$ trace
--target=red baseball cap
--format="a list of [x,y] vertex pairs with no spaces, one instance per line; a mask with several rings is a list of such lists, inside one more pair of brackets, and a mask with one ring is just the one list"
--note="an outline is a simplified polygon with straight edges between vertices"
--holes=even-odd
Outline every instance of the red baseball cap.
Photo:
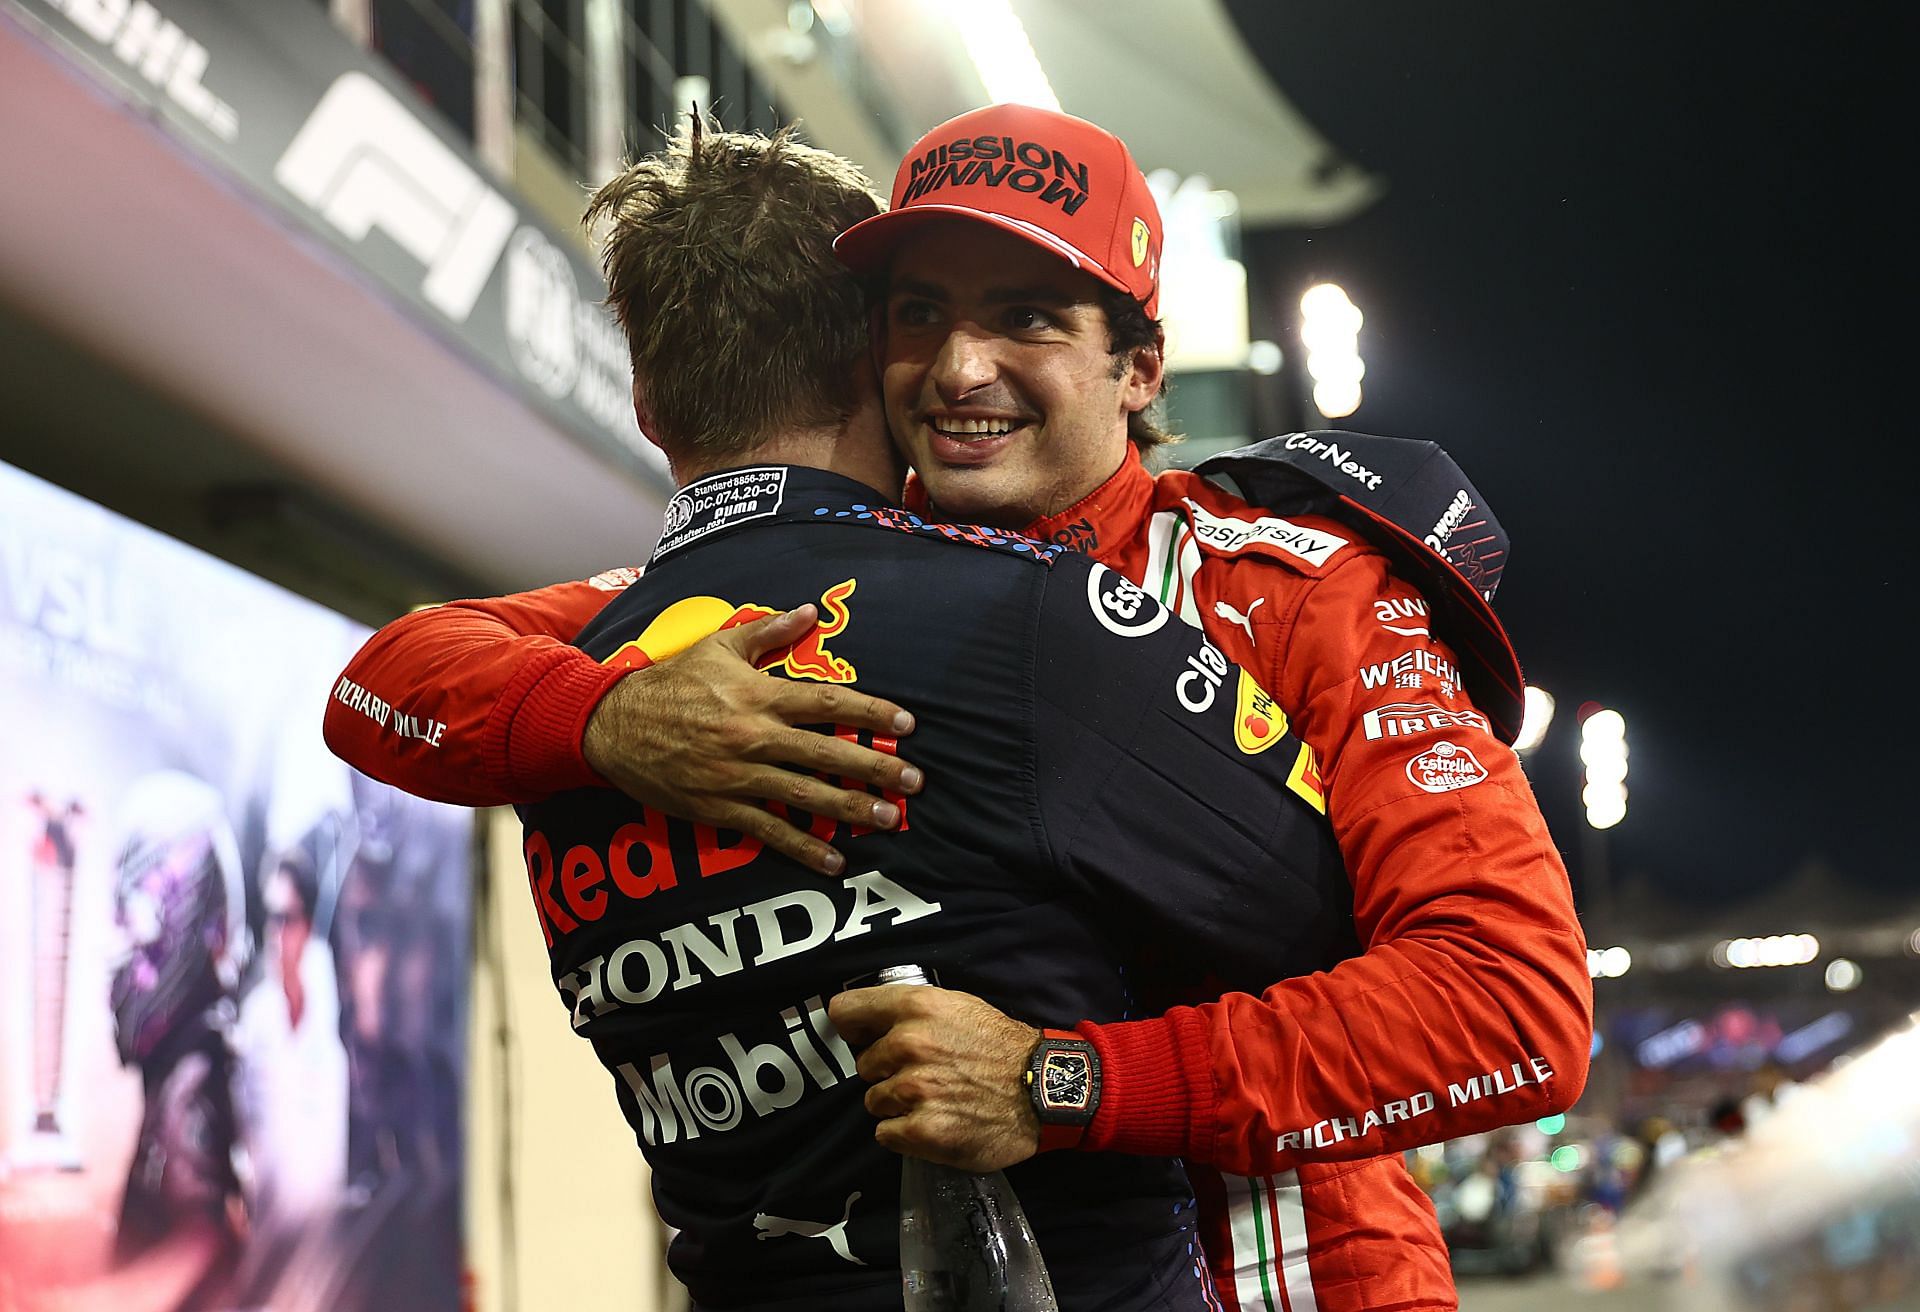
[[900,241],[926,222],[942,217],[970,217],[1032,242],[1142,303],[1148,317],[1156,316],[1163,231],[1155,199],[1123,141],[1089,121],[1058,112],[1024,105],[1001,104],[965,113],[937,126],[916,143],[897,170],[888,211],[855,224],[837,238],[833,249],[844,264],[860,274],[884,269]]

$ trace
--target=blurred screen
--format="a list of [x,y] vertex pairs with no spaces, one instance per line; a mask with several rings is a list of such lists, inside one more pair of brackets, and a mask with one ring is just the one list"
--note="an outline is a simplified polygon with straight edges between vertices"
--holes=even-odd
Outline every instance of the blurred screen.
[[0,1310],[157,1309],[454,1309],[460,1306],[461,1135],[472,815],[409,798],[354,773],[326,752],[319,729],[332,679],[368,631],[328,611],[92,504],[0,464]]

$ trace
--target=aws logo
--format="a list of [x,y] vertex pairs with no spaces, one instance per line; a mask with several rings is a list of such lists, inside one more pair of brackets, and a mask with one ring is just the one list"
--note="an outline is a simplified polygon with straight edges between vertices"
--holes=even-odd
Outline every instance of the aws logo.
[[[682,599],[670,605],[645,626],[641,633],[608,656],[602,664],[624,669],[642,669],[673,655],[711,634],[780,614],[780,610],[756,603],[736,604],[716,597],[701,595]],[[831,683],[853,683],[857,677],[856,666],[831,652],[827,642],[845,631],[851,620],[849,602],[858,581],[850,577],[828,589],[821,598],[822,621],[794,645],[769,655],[759,663],[762,669],[784,671],[789,677]]]

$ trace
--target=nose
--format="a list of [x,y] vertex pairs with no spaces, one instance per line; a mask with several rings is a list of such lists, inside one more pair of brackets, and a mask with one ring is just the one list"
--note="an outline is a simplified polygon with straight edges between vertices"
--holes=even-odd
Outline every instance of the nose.
[[958,403],[981,388],[991,384],[998,379],[998,365],[993,336],[970,324],[959,323],[949,332],[935,358],[929,375],[943,403]]

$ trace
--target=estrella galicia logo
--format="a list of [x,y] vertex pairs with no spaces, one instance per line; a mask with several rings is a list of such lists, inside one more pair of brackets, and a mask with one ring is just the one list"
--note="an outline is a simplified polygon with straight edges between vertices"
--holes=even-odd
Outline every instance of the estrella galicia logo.
[[1142,589],[1104,565],[1096,564],[1088,575],[1088,594],[1091,611],[1098,622],[1110,632],[1125,638],[1143,637],[1155,632],[1167,622],[1171,612],[1158,604]]
[[1405,772],[1411,783],[1429,793],[1445,793],[1476,785],[1489,777],[1489,773],[1469,748],[1445,740],[1408,761]]

